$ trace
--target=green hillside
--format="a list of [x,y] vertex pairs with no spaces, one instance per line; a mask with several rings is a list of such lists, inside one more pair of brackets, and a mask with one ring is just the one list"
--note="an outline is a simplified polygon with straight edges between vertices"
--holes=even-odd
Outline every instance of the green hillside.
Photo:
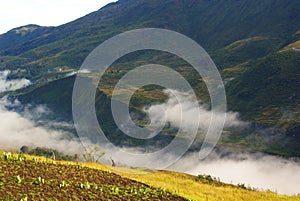
[[[259,60],[251,65],[251,68],[246,69],[244,73],[229,83],[227,88],[227,92],[230,108],[238,111],[246,116],[251,120],[254,119],[258,122],[268,124],[271,126],[278,124],[278,121],[284,125],[284,121],[291,124],[299,124],[299,106],[300,92],[299,87],[300,74],[298,73],[300,69],[300,54],[291,50],[280,53],[276,53]],[[289,111],[291,115],[284,117],[284,113],[288,113]]]
[[[147,28],[151,27],[171,29],[191,37],[208,51],[219,69],[226,85],[228,105],[228,110],[241,113],[241,119],[251,122],[253,126],[246,131],[225,131],[228,135],[222,143],[240,146],[270,153],[291,156],[300,156],[299,121],[299,97],[300,53],[292,48],[299,48],[300,31],[300,1],[290,0],[283,1],[269,0],[262,1],[234,0],[223,1],[219,0],[168,0],[164,1],[154,0],[120,0],[72,22],[56,27],[39,27],[34,25],[18,28],[0,36],[0,69],[20,69],[10,75],[9,79],[25,77],[31,80],[34,84],[27,88],[13,92],[0,94],[1,97],[8,94],[13,98],[17,98],[24,104],[47,104],[53,111],[57,118],[72,122],[71,100],[74,77],[65,78],[67,73],[77,70],[90,51],[107,39],[119,33],[137,28]],[[124,141],[123,135],[117,128],[113,121],[110,109],[110,97],[115,85],[122,76],[135,67],[146,64],[153,63],[170,66],[184,76],[195,90],[198,98],[209,104],[209,98],[205,84],[201,78],[189,64],[173,55],[156,51],[142,51],[125,56],[114,63],[107,71],[98,87],[99,91],[96,97],[96,104],[98,120],[111,140],[118,144]],[[165,101],[166,97],[158,86],[147,86],[136,93],[131,100],[130,110],[137,114],[137,120],[142,126],[146,121],[141,108],[146,105]],[[274,142],[270,143],[267,139],[271,133],[264,136],[264,144],[261,146],[261,136],[257,134],[258,130],[270,128],[274,128],[279,136]],[[152,140],[161,142],[160,146],[171,140],[174,130],[166,129],[164,135]],[[127,138],[126,145],[153,143]],[[245,142],[245,136],[252,140]]]
[[[260,1],[238,1],[232,0],[228,1],[212,0],[214,1],[202,0],[196,1],[174,0],[161,1],[157,0],[148,1],[146,0],[137,1],[133,0],[122,0],[115,3],[113,3],[97,11],[79,19],[61,26],[45,30],[46,34],[42,35],[36,31],[24,35],[24,39],[15,44],[5,45],[0,46],[0,53],[3,57],[0,66],[5,65],[11,68],[16,68],[15,64],[16,58],[11,61],[9,56],[16,56],[24,62],[17,67],[26,68],[34,74],[40,74],[47,69],[52,69],[58,66],[67,66],[71,68],[78,68],[89,52],[106,39],[124,31],[139,28],[153,27],[170,29],[184,34],[195,40],[211,53],[221,49],[234,42],[254,37],[266,37],[270,38],[269,43],[274,47],[287,42],[292,34],[296,33],[300,26],[299,14],[300,2],[291,0],[285,1],[276,1],[272,0]],[[11,32],[0,36],[2,44],[9,43]],[[258,57],[262,56],[267,51],[263,51]],[[249,56],[254,52],[248,52]]]
[[30,41],[39,38],[44,36],[42,35],[46,35],[49,33],[53,30],[53,27],[43,27],[36,25],[26,25],[28,26],[24,26],[16,28],[10,31],[5,34],[0,35],[0,50],[4,51],[2,54],[8,54],[8,52],[5,52],[5,50],[16,47],[17,46],[25,45],[26,43]]

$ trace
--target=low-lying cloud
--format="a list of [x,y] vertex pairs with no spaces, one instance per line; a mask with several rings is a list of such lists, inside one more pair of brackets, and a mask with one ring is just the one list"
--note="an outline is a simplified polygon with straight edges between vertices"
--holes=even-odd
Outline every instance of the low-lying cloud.
[[[180,159],[175,164],[165,169],[181,172],[183,172],[194,175],[210,175],[219,179],[223,182],[231,184],[243,184],[246,186],[260,190],[270,190],[285,195],[296,195],[300,194],[300,163],[295,160],[290,160],[279,157],[261,154],[249,153],[245,153],[241,154],[237,153],[226,157],[222,157],[216,153],[212,153],[205,161],[199,161],[199,152],[192,152]],[[170,152],[168,155],[157,158],[136,161],[133,156],[130,158],[126,157],[128,153],[144,154],[141,150],[129,148],[124,148],[104,156],[102,162],[109,164],[110,162],[110,157],[112,157],[117,165],[117,166],[138,167],[147,167],[149,168],[158,166],[164,163],[164,160],[169,159],[176,161],[176,158]]]
[[0,93],[2,92],[15,90],[18,89],[28,86],[31,84],[30,80],[24,78],[20,79],[11,79],[13,80],[8,79],[8,77],[11,72],[10,70],[3,70],[5,71],[0,71]]
[[[181,127],[183,130],[187,130],[195,124],[195,120],[199,119],[199,130],[203,131],[207,131],[210,125],[212,116],[212,111],[208,110],[204,104],[200,104],[195,107],[194,101],[190,93],[185,93],[173,90],[167,90],[163,91],[169,96],[168,102],[160,104],[154,105],[144,109],[148,115],[151,121],[158,122],[164,122],[165,120],[171,124],[171,126],[179,128]],[[226,112],[225,128],[234,127],[243,127],[248,125],[248,123],[240,120],[238,113],[230,112]],[[224,116],[221,114],[216,116],[221,118],[214,119],[214,124],[217,121],[222,121],[221,117]],[[197,117],[199,113],[199,118]]]
[[0,148],[5,149],[19,150],[24,144],[31,147],[43,147],[55,149],[66,154],[77,153],[82,150],[82,146],[80,142],[72,136],[72,134],[62,130],[55,130],[48,128],[44,126],[37,126],[36,122],[32,120],[37,118],[33,116],[40,115],[47,112],[47,108],[40,106],[36,107],[32,112],[26,110],[22,115],[17,112],[12,110],[8,110],[7,107],[15,107],[19,106],[19,101],[9,102],[6,98],[2,98],[0,104]]
[[[300,193],[300,164],[294,160],[289,160],[278,157],[259,154],[233,154],[222,157],[217,154],[213,153],[204,161],[200,161],[198,152],[188,154],[166,169],[184,172],[195,175],[204,174],[220,178],[223,182],[236,184],[241,183],[255,188],[275,191],[281,194],[294,195]],[[12,149],[19,150],[21,146],[25,145],[35,147],[45,147],[54,149],[66,153],[81,153],[83,150],[81,143],[71,134],[63,130],[51,129],[45,126],[37,126],[37,120],[44,115],[50,112],[45,106],[25,107],[22,113],[6,109],[21,107],[18,101],[11,102],[4,98],[0,102],[0,148],[5,149]],[[126,158],[127,153],[144,154],[142,149],[128,148],[124,148],[114,152],[109,152],[110,148],[109,146],[101,148],[108,153],[102,159],[103,162],[110,163],[111,158],[116,162],[117,166],[138,167],[154,167],[163,164],[164,160],[168,159],[176,161],[176,158],[171,153],[167,153],[159,158],[152,158],[142,161],[137,161],[133,158]],[[157,118],[157,120],[165,118],[174,126],[179,126],[177,113],[179,110],[178,105],[178,101],[173,99],[170,94],[170,99],[165,103],[149,107],[146,111],[150,117]],[[183,117],[186,122],[184,126],[189,126],[188,122],[194,120],[193,116],[195,108],[190,107],[190,96],[187,94],[183,95],[177,94],[181,99],[182,108],[184,109]],[[246,126],[248,124],[238,119],[238,113],[227,112],[225,127],[241,127]],[[202,130],[208,127],[211,114],[209,110],[204,106],[200,106],[201,116],[200,126]],[[48,125],[55,125],[58,127],[66,127],[70,126],[67,122],[48,122]],[[156,112],[157,108],[162,108],[167,116],[161,116],[162,112]]]
[[[203,161],[199,161],[199,152],[193,152],[186,155],[167,169],[196,175],[203,174],[210,175],[219,178],[222,182],[237,184],[244,184],[260,190],[272,190],[280,194],[295,195],[300,193],[300,163],[293,160],[289,160],[278,157],[261,154],[246,153],[240,154],[230,154],[225,157],[212,152],[211,155]],[[187,130],[192,125],[196,118],[195,115],[199,114],[196,110],[198,109],[193,102],[189,93],[184,93],[176,91],[165,91],[169,96],[169,100],[164,103],[150,106],[144,110],[153,122],[164,121],[170,122],[171,126],[179,128],[180,126]],[[129,158],[125,156],[129,153],[133,153],[143,154],[142,149],[124,148],[107,155],[106,161],[109,162],[109,157],[112,157],[118,165],[122,165],[130,167],[157,167],[164,163],[165,160],[177,160],[170,152],[165,155],[157,158],[136,161],[133,157]],[[250,124],[239,119],[239,113],[227,112],[224,128],[242,128],[246,127]],[[205,105],[199,104],[200,115],[199,130],[207,130],[210,124],[212,113]]]
[[184,158],[171,168],[171,169],[184,172],[195,175],[204,174],[213,176],[220,179],[222,182],[237,184],[244,184],[260,190],[270,190],[279,193],[279,194],[294,195],[300,194],[300,163],[295,160],[290,160],[279,157],[260,154],[237,154],[222,158],[215,155],[210,159],[209,158],[204,161],[197,160],[197,152]]

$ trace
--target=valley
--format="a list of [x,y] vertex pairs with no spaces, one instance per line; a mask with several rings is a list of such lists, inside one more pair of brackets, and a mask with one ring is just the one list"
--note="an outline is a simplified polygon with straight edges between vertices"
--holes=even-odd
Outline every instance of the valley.
[[[166,169],[198,175],[202,169],[216,177],[223,176],[228,184],[231,180],[216,166],[232,169],[236,165],[247,171],[246,164],[258,171],[250,174],[260,175],[261,171],[267,171],[262,167],[275,168],[271,175],[279,174],[278,178],[291,177],[293,171],[299,173],[300,143],[300,44],[300,1],[289,0],[285,1],[268,0],[264,1],[230,0],[226,1],[212,0],[119,0],[71,22],[55,27],[45,27],[31,24],[13,29],[0,36],[0,116],[4,119],[0,125],[1,140],[0,150],[17,152],[24,145],[33,148],[40,147],[54,149],[67,155],[71,155],[83,153],[88,144],[98,144],[105,153],[100,162],[107,165],[113,157],[121,166],[114,169],[103,167],[128,178],[152,185],[156,188],[167,186],[171,192],[166,193],[156,189],[148,189],[155,194],[159,192],[161,196],[158,200],[178,195],[188,199],[203,200],[235,200],[231,195],[237,191],[236,200],[286,200],[270,192],[257,192],[227,184],[217,182],[210,185],[195,182],[196,177],[173,172],[156,171],[152,173],[138,176],[127,174],[131,167],[144,167],[154,169],[170,159],[175,160]],[[175,31],[188,37],[203,47],[218,69],[224,85],[226,94],[226,112],[217,114],[226,116],[221,137],[208,158],[201,162],[196,156],[203,146],[213,146],[213,142],[204,143],[207,131],[211,124],[217,124],[220,119],[210,123],[213,113],[211,99],[207,86],[207,79],[200,76],[193,66],[185,60],[166,51],[147,49],[130,53],[117,59],[103,72],[94,72],[80,68],[87,57],[98,46],[112,37],[131,30],[144,28],[157,28]],[[191,87],[192,91],[181,91],[175,87],[171,91],[154,83],[137,89],[130,99],[130,104],[118,100],[119,105],[128,108],[128,122],[134,122],[138,128],[144,129],[155,121],[165,123],[161,131],[149,139],[134,138],[126,133],[131,128],[125,124],[120,129],[115,120],[111,105],[114,93],[120,96],[126,94],[129,90],[115,90],[116,86],[121,79],[134,69],[149,64],[163,65],[180,74]],[[84,137],[79,134],[80,129],[74,120],[74,104],[85,103],[88,97],[82,96],[74,102],[73,97],[74,82],[79,78],[96,89],[94,100],[95,119],[110,144],[102,144],[97,129],[88,128]],[[189,138],[188,130],[196,119],[195,111],[199,109],[201,115],[197,132],[189,147],[180,160],[176,159],[178,149],[147,161],[136,161],[121,153],[146,155],[162,150],[179,137],[183,145]],[[157,177],[162,176],[172,180],[174,175],[190,183],[193,187],[206,189],[205,192],[183,192],[183,185],[177,188],[175,184],[179,179],[170,184],[158,182]],[[290,188],[258,182],[256,178],[248,184],[261,185],[264,190],[270,188],[283,194],[296,195],[300,193],[296,189],[300,184],[293,181]],[[192,105],[191,92],[195,92],[198,108]],[[154,77],[160,78],[163,72],[153,70]],[[141,77],[137,76],[131,80],[132,84]],[[172,80],[171,75],[160,79]],[[134,85],[127,85],[128,89],[134,89]],[[146,36],[135,41],[147,40]],[[118,168],[127,170],[118,172]],[[187,169],[183,164],[190,164]],[[98,77],[103,73],[101,81]],[[291,200],[300,199],[295,196]],[[295,173],[294,178],[300,176]],[[3,166],[9,165],[1,162]]]

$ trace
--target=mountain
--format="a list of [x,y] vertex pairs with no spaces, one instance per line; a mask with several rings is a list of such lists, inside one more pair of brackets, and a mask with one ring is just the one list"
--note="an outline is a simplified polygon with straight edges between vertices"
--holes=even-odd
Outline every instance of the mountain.
[[227,89],[227,94],[229,98],[229,102],[232,103],[231,108],[237,110],[243,114],[247,114],[258,121],[269,120],[263,123],[272,125],[275,120],[292,124],[292,122],[299,123],[297,119],[299,116],[299,105],[300,96],[298,87],[300,83],[300,74],[298,74],[300,65],[300,54],[291,50],[284,52],[271,54],[253,63],[250,68],[246,70],[243,74],[229,83]]
[[[5,64],[8,66],[13,67],[14,62],[17,58],[23,61],[21,67],[27,67],[31,70],[38,68],[42,70],[45,68],[54,68],[58,66],[67,66],[73,68],[78,68],[90,51],[102,42],[110,37],[127,30],[138,28],[153,27],[170,29],[184,34],[190,37],[196,41],[211,53],[237,41],[247,39],[253,37],[264,37],[270,41],[273,50],[287,43],[295,32],[300,29],[299,14],[299,2],[290,0],[284,2],[272,0],[262,1],[249,1],[243,0],[239,1],[233,0],[228,1],[212,0],[167,0],[162,2],[157,0],[146,1],[124,0],[107,5],[99,10],[77,20],[61,26],[47,29],[45,33],[41,35],[37,32],[36,37],[24,38],[24,43],[16,43],[8,46],[0,45],[0,55],[5,56],[18,56],[12,61],[8,58],[4,58],[0,66]],[[8,32],[0,37],[10,41]],[[10,42],[5,42],[2,38],[1,43],[12,43]]]
[[[5,52],[3,52],[4,55],[8,54],[4,51],[7,49],[19,47],[23,46],[28,42],[35,39],[45,36],[53,30],[53,27],[43,27],[36,25],[26,25],[28,26],[24,26],[16,28],[11,30],[5,34],[0,35],[0,50]],[[25,49],[21,50],[24,51]]]
[[[283,1],[275,0],[229,0],[225,1],[217,0],[120,0],[104,7],[97,11],[69,23],[56,27],[41,27],[34,25],[30,25],[18,28],[0,36],[0,69],[23,70],[9,76],[13,78],[25,77],[35,83],[28,88],[11,93],[11,96],[19,98],[24,103],[49,104],[52,109],[57,111],[57,115],[71,120],[71,92],[74,79],[69,77],[65,78],[67,73],[76,71],[90,52],[104,41],[115,35],[128,30],[151,27],[168,29],[177,31],[190,37],[206,49],[217,65],[226,84],[228,103],[228,109],[240,113],[243,120],[252,122],[259,128],[267,128],[272,127],[278,131],[280,136],[271,147],[269,139],[262,148],[253,145],[256,149],[285,155],[300,156],[299,146],[300,142],[299,131],[300,119],[299,96],[300,54],[297,50],[300,46],[300,1],[290,0]],[[187,79],[204,102],[209,102],[206,86],[185,61],[166,53],[151,51],[147,52],[139,52],[122,58],[116,62],[104,76],[104,80],[99,86],[99,93],[98,112],[111,113],[108,109],[112,90],[114,86],[121,77],[133,67],[149,63],[157,63],[170,66],[182,74]],[[143,90],[134,96],[131,108],[142,117],[141,107],[152,102],[163,102],[166,98],[157,87],[147,90]],[[249,147],[241,138],[245,136],[240,131],[231,141]],[[107,131],[111,132],[115,127],[110,117],[105,120]],[[253,138],[258,135],[252,133]]]

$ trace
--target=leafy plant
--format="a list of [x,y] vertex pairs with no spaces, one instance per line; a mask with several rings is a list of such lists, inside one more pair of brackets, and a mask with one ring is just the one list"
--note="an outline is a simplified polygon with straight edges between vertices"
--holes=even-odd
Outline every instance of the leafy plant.
[[18,176],[20,175],[16,176],[16,181],[19,185],[22,181],[22,180],[20,176]]

